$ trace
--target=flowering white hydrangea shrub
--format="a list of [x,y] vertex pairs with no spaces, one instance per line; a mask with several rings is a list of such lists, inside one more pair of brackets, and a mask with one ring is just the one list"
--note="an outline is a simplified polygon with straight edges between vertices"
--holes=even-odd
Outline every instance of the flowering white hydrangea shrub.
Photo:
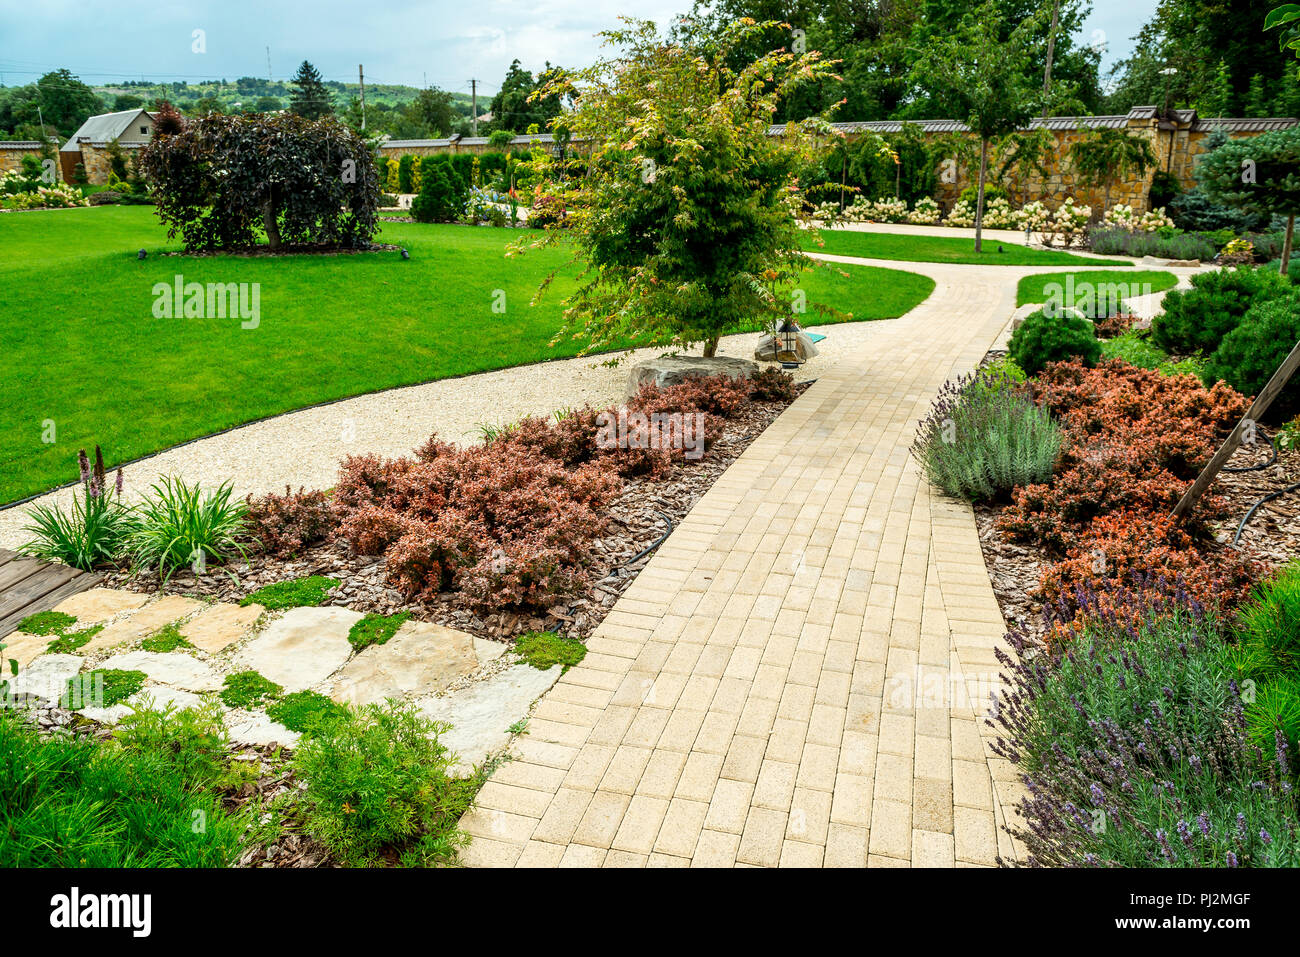
[[934,224],[939,222],[941,210],[939,205],[933,198],[923,197],[916,201],[913,210],[908,213],[908,222],[916,224]]
[[945,222],[947,226],[962,227],[969,227],[974,225],[975,219],[975,211],[972,205],[966,201],[960,199],[949,212]]

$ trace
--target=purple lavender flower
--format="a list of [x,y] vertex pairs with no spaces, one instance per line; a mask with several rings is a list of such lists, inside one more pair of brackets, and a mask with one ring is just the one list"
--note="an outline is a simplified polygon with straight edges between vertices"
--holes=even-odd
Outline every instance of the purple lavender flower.
[[1199,828],[1204,836],[1209,836],[1211,830],[1211,826],[1208,818],[1206,814],[1203,812],[1197,816],[1197,823]]
[[1268,831],[1262,828],[1259,833],[1260,839],[1263,844],[1267,846],[1272,843],[1272,838]]
[[1090,792],[1093,803],[1096,806],[1102,806],[1104,802],[1104,794],[1099,786],[1095,783],[1090,785]]
[[123,494],[124,480],[123,471],[120,467],[116,472],[115,481],[115,487],[116,493],[119,497]]
[[1230,868],[1235,868],[1239,866],[1237,856],[1231,851],[1226,852],[1226,865]]
[[1192,845],[1192,836],[1190,828],[1185,820],[1180,819],[1176,826],[1178,834],[1183,843],[1190,848]]

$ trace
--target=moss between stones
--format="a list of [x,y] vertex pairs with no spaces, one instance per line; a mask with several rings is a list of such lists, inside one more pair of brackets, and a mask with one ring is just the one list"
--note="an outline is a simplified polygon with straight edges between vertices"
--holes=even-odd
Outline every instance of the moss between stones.
[[265,586],[242,599],[239,605],[259,604],[271,611],[296,607],[310,607],[319,606],[326,599],[328,591],[339,583],[335,579],[323,576],[310,576],[276,583]]
[[192,644],[180,634],[179,627],[175,622],[165,626],[146,638],[141,643],[141,650],[157,653],[165,653],[174,651],[179,648],[193,648]]
[[119,703],[137,692],[142,688],[147,677],[144,672],[133,670],[99,669],[74,676],[68,680],[67,688],[61,702],[61,706],[75,709],[89,707],[107,708]]
[[77,649],[85,645],[95,635],[103,630],[104,624],[99,624],[71,633],[60,633],[47,647],[47,653],[72,653]]
[[358,652],[371,645],[384,645],[411,616],[411,612],[400,612],[388,616],[368,614],[352,626],[349,632],[349,640]]
[[220,698],[229,707],[247,709],[260,706],[279,698],[283,691],[282,686],[264,677],[253,669],[226,675]]
[[62,634],[67,628],[76,623],[77,619],[73,616],[64,613],[52,611],[44,611],[26,617],[18,625],[16,630],[25,634],[40,635]]
[[313,691],[300,691],[289,694],[266,708],[267,716],[293,731],[311,735],[331,723],[348,717],[347,709],[323,694]]
[[545,670],[557,664],[562,664],[565,671],[582,660],[586,653],[586,646],[578,639],[564,638],[552,632],[531,632],[518,637],[514,648],[515,652],[535,668]]

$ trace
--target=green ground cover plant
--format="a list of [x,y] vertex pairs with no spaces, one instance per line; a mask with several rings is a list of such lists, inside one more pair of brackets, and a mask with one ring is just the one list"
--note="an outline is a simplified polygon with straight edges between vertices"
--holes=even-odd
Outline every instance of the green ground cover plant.
[[[558,247],[507,260],[505,247],[527,231],[385,222],[377,242],[400,244],[411,253],[409,262],[392,252],[347,256],[238,257],[221,255],[182,259],[158,254],[176,250],[148,207],[109,207],[0,216],[0,314],[29,316],[28,322],[0,324],[0,349],[9,368],[25,371],[0,382],[0,502],[8,502],[67,481],[66,449],[101,443],[118,463],[229,427],[311,404],[388,388],[577,354],[580,343],[548,344],[562,324],[563,298],[573,287],[571,274],[563,273],[545,300],[529,306],[542,278],[565,261]],[[800,281],[810,300],[826,302],[859,320],[900,316],[930,295],[932,280],[903,271],[851,266],[808,271]],[[171,284],[179,272],[187,282],[259,283],[261,323],[252,330],[229,318],[154,318],[154,284]],[[45,444],[31,430],[48,418],[58,423],[58,443]],[[105,368],[113,369],[113,389],[102,387]],[[93,305],[83,293],[94,287]]]
[[303,578],[274,583],[258,589],[241,600],[241,606],[259,604],[269,610],[278,610],[296,607],[316,607],[326,600],[328,591],[338,584],[337,580],[323,576],[309,576]]
[[144,639],[141,643],[141,650],[157,653],[166,653],[180,649],[193,648],[192,644],[181,634],[178,626],[174,623],[170,623]]
[[308,734],[317,733],[331,722],[348,718],[347,709],[323,694],[308,690],[291,693],[268,705],[266,709],[268,717],[293,731]]
[[122,702],[143,688],[147,676],[143,671],[115,669],[97,669],[71,677],[68,681],[66,690],[61,700],[61,706],[75,709],[88,706],[107,708]]
[[518,637],[513,650],[532,666],[541,670],[545,670],[557,664],[564,665],[564,671],[581,662],[586,653],[586,645],[579,640],[563,637],[553,632],[530,632]]
[[220,698],[228,707],[248,709],[264,706],[280,697],[283,691],[282,686],[266,678],[254,670],[246,670],[227,675],[224,680]]
[[392,615],[369,614],[353,625],[349,631],[348,638],[356,650],[360,651],[371,645],[384,645],[411,616],[411,612],[400,612]]

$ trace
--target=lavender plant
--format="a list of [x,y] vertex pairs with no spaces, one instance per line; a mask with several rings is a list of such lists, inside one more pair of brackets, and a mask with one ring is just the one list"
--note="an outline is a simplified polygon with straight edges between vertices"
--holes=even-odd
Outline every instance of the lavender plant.
[[[1267,751],[1249,737],[1242,693],[1227,664],[1222,625],[1196,606],[1176,600],[1149,605],[1136,621],[1124,615],[1102,613],[1060,654],[1051,656],[1016,634],[1011,642],[1019,660],[1000,653],[1011,686],[990,719],[1002,731],[994,750],[1018,765],[1028,793],[1017,808],[1024,823],[1011,831],[1027,845],[1029,866],[1272,867],[1300,865],[1300,837],[1289,747],[1280,735]],[[1140,598],[1084,595],[1080,601],[1094,609],[1136,607]]]
[[35,537],[19,547],[21,552],[48,561],[58,561],[84,570],[117,560],[122,551],[126,540],[136,526],[131,510],[121,503],[123,472],[118,468],[111,488],[107,480],[101,448],[96,446],[93,467],[84,449],[79,451],[80,487],[67,512],[58,503],[34,506],[29,513],[30,523],[23,529]]
[[1063,434],[1048,412],[1035,404],[1012,375],[1004,371],[981,371],[947,382],[935,400],[930,415],[920,423],[912,451],[931,482],[948,493],[973,500],[993,499],[1005,496],[1015,487],[1048,480],[1062,450]]

